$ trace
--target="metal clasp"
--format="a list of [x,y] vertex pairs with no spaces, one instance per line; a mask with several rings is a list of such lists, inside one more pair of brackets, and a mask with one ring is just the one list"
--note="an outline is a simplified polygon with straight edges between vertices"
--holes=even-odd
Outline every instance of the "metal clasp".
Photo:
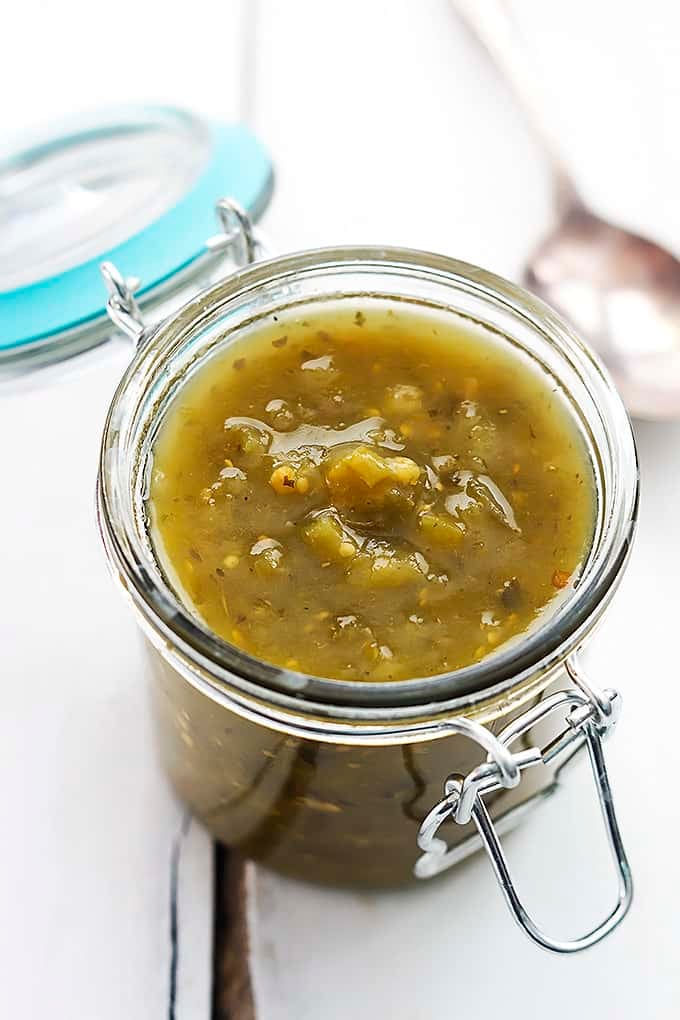
[[256,231],[247,212],[233,198],[221,198],[216,205],[216,214],[221,227],[221,232],[207,240],[206,247],[212,252],[229,252],[237,267],[241,268],[250,264],[260,258],[264,257],[264,244],[260,236]]
[[134,297],[134,292],[138,289],[140,282],[138,278],[124,278],[116,266],[108,261],[101,264],[100,270],[109,294],[107,305],[107,313],[113,324],[124,333],[138,346],[144,333],[145,327],[139,307]]
[[[265,256],[265,246],[260,236],[256,231],[248,214],[233,198],[222,198],[216,204],[215,209],[221,232],[205,241],[206,250],[198,262],[201,266],[207,260],[215,263],[215,256],[229,256],[238,270]],[[140,285],[140,280],[133,277],[126,279],[112,262],[103,262],[100,269],[109,294],[107,305],[107,313],[113,324],[139,347],[148,332],[134,294]]]
[[[575,688],[556,692],[514,720],[498,736],[484,742],[488,760],[465,776],[451,776],[446,780],[443,798],[422,822],[418,837],[418,845],[424,852],[416,863],[415,873],[418,878],[427,878],[444,870],[460,859],[460,848],[450,848],[437,834],[444,821],[451,819],[462,825],[473,821],[490,859],[497,879],[514,920],[535,943],[547,950],[561,954],[576,952],[596,944],[619,924],[631,906],[633,891],[632,879],[616,816],[602,748],[602,738],[612,727],[618,717],[621,701],[619,693],[612,689],[599,692],[585,680],[574,660],[569,660],[567,669]],[[560,755],[573,756],[584,744],[587,748],[609,845],[617,873],[618,895],[614,908],[601,923],[581,937],[571,940],[554,939],[539,928],[524,908],[515,888],[499,836],[483,799],[486,794],[517,785],[517,775],[532,766],[551,763]],[[547,745],[511,753],[510,746],[539,722],[565,709],[565,728]],[[516,774],[508,775],[508,754],[514,763]]]

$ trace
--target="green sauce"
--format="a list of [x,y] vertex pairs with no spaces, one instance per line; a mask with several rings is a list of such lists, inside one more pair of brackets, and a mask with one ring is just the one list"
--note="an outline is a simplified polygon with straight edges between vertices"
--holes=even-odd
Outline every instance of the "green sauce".
[[367,299],[319,305],[258,325],[204,364],[183,386],[166,413],[155,444],[149,503],[152,539],[172,584],[189,607],[217,634],[259,658],[317,676],[346,680],[387,681],[439,674],[478,661],[528,629],[576,581],[592,540],[595,518],[595,488],[588,450],[556,382],[509,342],[450,314]]

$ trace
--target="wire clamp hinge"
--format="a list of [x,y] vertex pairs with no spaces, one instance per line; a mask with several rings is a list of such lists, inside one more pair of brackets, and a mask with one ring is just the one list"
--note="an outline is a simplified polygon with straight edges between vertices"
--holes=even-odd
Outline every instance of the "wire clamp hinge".
[[110,321],[138,346],[145,332],[145,327],[140,310],[134,295],[140,284],[139,279],[131,277],[126,279],[112,262],[107,261],[101,264],[100,270],[109,295],[106,308]]
[[216,204],[215,211],[222,231],[207,240],[206,246],[212,252],[229,254],[238,268],[244,268],[264,256],[264,244],[256,231],[249,215],[234,198],[222,198]]
[[[599,691],[587,683],[573,659],[567,663],[567,671],[575,687],[551,694],[514,720],[496,737],[488,732],[484,744],[487,754],[486,761],[465,776],[451,775],[445,782],[443,798],[426,817],[419,830],[418,846],[424,852],[415,865],[415,877],[427,878],[439,873],[459,860],[456,846],[450,847],[438,834],[443,822],[452,821],[462,826],[473,820],[514,920],[532,940],[545,949],[559,953],[571,953],[587,948],[601,940],[623,919],[632,901],[632,879],[616,816],[602,748],[602,738],[613,728],[620,712],[621,698],[615,689]],[[605,920],[581,937],[571,940],[554,939],[539,928],[525,910],[515,888],[497,830],[484,803],[485,795],[517,785],[521,772],[536,765],[547,765],[562,756],[572,757],[584,744],[587,749],[618,882],[618,896],[614,907]],[[514,752],[509,747],[550,715],[564,711],[564,726],[549,743]]]

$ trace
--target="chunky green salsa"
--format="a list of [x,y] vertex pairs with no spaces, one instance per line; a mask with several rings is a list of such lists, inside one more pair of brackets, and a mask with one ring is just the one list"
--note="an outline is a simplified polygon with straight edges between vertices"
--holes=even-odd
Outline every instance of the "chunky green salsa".
[[250,328],[248,335],[226,346],[184,383],[166,413],[155,444],[148,502],[152,538],[169,579],[183,600],[213,631],[256,657],[313,675],[346,680],[391,681],[441,673],[476,662],[525,631],[559,594],[575,583],[592,539],[595,516],[593,473],[585,444],[554,380],[505,339],[447,313],[389,302],[348,300],[304,308]]

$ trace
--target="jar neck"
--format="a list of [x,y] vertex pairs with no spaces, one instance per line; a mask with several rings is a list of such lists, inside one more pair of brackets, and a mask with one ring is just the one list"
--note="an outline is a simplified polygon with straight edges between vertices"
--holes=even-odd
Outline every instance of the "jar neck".
[[224,670],[216,670],[214,663],[200,664],[195,656],[174,642],[170,643],[160,635],[155,625],[138,611],[138,621],[151,645],[169,667],[187,683],[216,704],[256,724],[299,738],[319,742],[370,745],[417,743],[450,736],[452,732],[451,720],[466,720],[474,724],[488,725],[499,719],[513,715],[540,697],[564,670],[564,661],[559,661],[553,667],[499,686],[497,690],[485,692],[484,698],[457,698],[430,705],[364,708],[314,703],[259,687],[239,676]]

